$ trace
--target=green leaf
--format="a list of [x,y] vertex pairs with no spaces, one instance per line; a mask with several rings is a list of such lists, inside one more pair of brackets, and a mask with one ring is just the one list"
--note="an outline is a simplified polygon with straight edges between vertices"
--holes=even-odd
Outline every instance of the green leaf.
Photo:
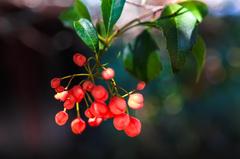
[[186,2],[182,2],[178,4],[186,8],[190,11],[191,11],[193,15],[197,18],[198,22],[202,22],[202,21],[204,18],[208,13],[208,8],[206,4],[200,1],[184,1]]
[[146,82],[151,80],[157,77],[161,71],[162,70],[162,66],[157,45],[152,37],[148,31],[145,31],[135,39],[132,43],[127,45],[123,52],[123,59],[124,65],[127,71],[135,77],[140,80],[146,81]]
[[161,16],[156,22],[157,27],[163,30],[164,35],[166,39],[167,47],[170,56],[173,72],[177,72],[184,66],[185,62],[186,56],[191,50],[195,40],[196,32],[196,28],[197,20],[193,14],[185,8],[177,4],[173,4],[166,6],[166,7],[163,11]]
[[204,41],[200,35],[199,37],[198,35],[197,40],[193,47],[192,52],[196,61],[197,65],[197,76],[196,81],[198,82],[200,78],[201,74],[205,64],[206,54],[206,46]]
[[65,26],[70,27],[72,28],[73,26],[73,22],[79,20],[80,18],[84,18],[89,20],[90,21],[91,21],[91,17],[86,6],[85,5],[82,1],[83,0],[75,0],[72,7],[70,7],[66,10],[61,13],[59,17],[59,18],[63,23]]
[[102,0],[101,8],[102,10],[102,14],[104,22],[104,23],[106,30],[108,36],[110,32],[111,32],[113,27],[120,17],[126,0]]
[[85,5],[82,1],[83,0],[75,0],[74,3],[74,7],[76,11],[79,16],[79,18],[84,18],[89,20],[90,21],[91,21],[91,17],[89,12],[88,11],[87,7]]
[[74,21],[74,28],[78,35],[81,39],[90,49],[96,53],[97,53],[99,48],[99,44],[98,35],[94,27],[90,21],[86,19],[82,18],[80,20],[76,21]]

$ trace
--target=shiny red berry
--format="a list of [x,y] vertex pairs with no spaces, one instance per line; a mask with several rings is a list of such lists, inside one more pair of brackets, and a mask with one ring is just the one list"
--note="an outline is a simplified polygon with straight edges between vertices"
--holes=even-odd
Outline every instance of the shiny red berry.
[[141,109],[144,105],[144,98],[142,94],[138,93],[135,93],[130,95],[128,100],[128,104],[130,108],[134,109],[138,110],[136,109]]
[[90,111],[89,107],[88,109],[86,109],[84,113],[87,118],[94,118],[94,116]]
[[54,97],[56,100],[65,101],[67,99],[68,95],[68,91],[63,91],[63,92],[55,94]]
[[119,115],[125,112],[126,110],[127,105],[125,100],[123,100],[125,99],[120,97],[114,96],[116,97],[112,97],[109,103],[109,108],[112,114],[117,115]]
[[86,125],[85,121],[80,118],[78,118],[74,119],[71,123],[71,128],[73,133],[76,134],[80,134],[85,130],[86,126]]
[[111,68],[107,68],[103,70],[102,73],[102,77],[104,80],[108,80],[112,79],[115,75],[115,73],[113,69]]
[[81,102],[84,97],[84,92],[80,85],[78,85],[74,86],[71,90],[71,92],[74,97],[76,101],[77,102]]
[[103,119],[98,117],[93,117],[95,118],[89,118],[88,120],[88,124],[93,127],[94,127],[98,126],[102,123]]
[[57,125],[61,126],[65,124],[67,122],[68,118],[68,114],[66,112],[62,111],[58,112],[55,116],[55,121]]
[[94,86],[93,90],[91,92],[92,95],[96,101],[102,101],[103,102],[107,100],[108,98],[108,93],[106,89],[102,86],[100,85],[96,85],[98,86]]
[[99,117],[104,117],[108,112],[108,108],[105,103],[103,103],[95,101],[95,102],[92,103],[90,108],[90,112],[94,115],[92,116]]
[[83,85],[82,86],[84,91],[88,91],[91,92],[94,86],[94,85],[91,81],[87,80],[83,83]]
[[69,110],[74,108],[75,104],[75,102],[73,102],[68,99],[64,102],[64,108],[68,109]]
[[147,84],[143,81],[140,81],[137,85],[136,89],[140,91],[144,89],[146,85]]
[[130,122],[126,128],[124,130],[127,136],[131,137],[135,137],[139,135],[141,132],[141,123],[138,119],[134,117],[130,117]]
[[114,117],[114,116],[109,109],[108,111],[103,117],[104,120],[110,119]]
[[83,55],[79,53],[75,53],[73,57],[73,62],[77,65],[81,67],[85,65],[84,64],[86,63],[86,57]]
[[58,93],[60,93],[64,91],[66,89],[62,86],[57,86],[59,87],[55,88],[55,91]]
[[115,116],[113,120],[113,124],[116,129],[120,131],[125,129],[129,124],[130,123],[130,119],[129,115],[124,113],[124,114],[119,115]]
[[60,86],[61,80],[60,78],[53,78],[51,81],[51,87],[54,89]]

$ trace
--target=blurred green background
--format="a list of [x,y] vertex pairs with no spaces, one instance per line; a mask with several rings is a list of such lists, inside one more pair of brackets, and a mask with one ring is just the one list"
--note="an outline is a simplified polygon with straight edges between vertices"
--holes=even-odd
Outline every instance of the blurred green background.
[[[71,60],[74,52],[81,52],[90,56],[89,50],[81,44],[76,34],[72,31],[63,27],[57,17],[60,11],[71,4],[71,1],[63,0],[0,0],[0,40],[1,62],[0,66],[1,84],[0,139],[0,158],[45,158],[92,158],[105,159],[136,158],[187,159],[213,159],[217,158],[236,159],[240,158],[240,50],[240,0],[210,0],[206,1],[209,5],[210,13],[201,26],[200,31],[206,41],[207,47],[207,54],[206,65],[199,83],[195,83],[195,64],[190,57],[188,63],[181,73],[175,76],[170,73],[170,67],[165,54],[166,50],[162,48],[165,70],[157,79],[151,82],[143,92],[145,96],[145,107],[140,111],[136,112],[136,116],[142,120],[143,125],[141,135],[136,138],[127,138],[125,134],[114,129],[111,121],[106,122],[97,128],[88,128],[80,137],[72,134],[68,124],[63,127],[58,127],[54,121],[55,113],[62,109],[62,105],[53,98],[54,93],[49,86],[49,82],[52,77],[65,75],[81,71],[75,67]],[[132,77],[124,70],[122,62],[116,56],[124,43],[120,41],[113,46],[105,56],[104,61],[111,61],[110,65],[115,69],[118,83],[129,89],[135,87],[137,80]]]

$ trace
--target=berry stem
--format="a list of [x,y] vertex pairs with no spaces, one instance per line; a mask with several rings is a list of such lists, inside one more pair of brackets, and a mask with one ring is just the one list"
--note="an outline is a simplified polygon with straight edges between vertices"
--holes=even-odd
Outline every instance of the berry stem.
[[63,111],[66,112],[67,109],[65,107]]
[[84,99],[84,100],[86,104],[87,108],[89,108],[89,104],[85,96]]
[[113,90],[112,90],[108,81],[106,81],[106,82],[108,89],[110,92],[111,98],[113,95]]
[[76,105],[77,117],[81,118],[80,117],[80,112],[79,107],[79,103],[77,101]]
[[62,80],[74,77],[81,76],[90,76],[90,74],[72,74],[74,75],[70,75],[62,77],[61,80]]
[[132,90],[134,91],[131,91],[127,93],[122,96],[124,98],[130,95],[136,91],[137,90]]
[[113,86],[113,87],[116,93],[119,94],[117,87],[116,80],[115,82],[114,78],[111,79]]
[[86,92],[87,97],[91,104],[93,102],[89,94]]
[[65,88],[67,90],[75,76],[72,75],[72,76],[67,85]]

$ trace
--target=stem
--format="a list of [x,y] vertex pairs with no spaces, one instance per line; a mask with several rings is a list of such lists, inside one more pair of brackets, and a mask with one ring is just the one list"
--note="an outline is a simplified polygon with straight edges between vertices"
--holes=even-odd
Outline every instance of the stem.
[[76,105],[77,117],[81,118],[80,117],[80,112],[79,107],[79,103],[77,101]]
[[134,93],[136,90],[132,90],[134,91],[129,92],[122,96],[124,98]]
[[119,93],[118,92],[116,81],[115,82],[114,78],[111,79],[115,92],[116,92],[118,96]]
[[84,96],[84,100],[86,104],[87,108],[89,108],[89,103],[88,103],[86,98]]
[[68,88],[70,85],[75,76],[72,76],[67,85],[65,89],[69,89]]
[[62,77],[61,80],[62,80],[74,77],[81,76],[91,76],[88,74],[72,74],[74,75],[70,75]]
[[91,104],[93,102],[89,94],[87,92],[84,94],[86,94],[88,99],[90,102]]

